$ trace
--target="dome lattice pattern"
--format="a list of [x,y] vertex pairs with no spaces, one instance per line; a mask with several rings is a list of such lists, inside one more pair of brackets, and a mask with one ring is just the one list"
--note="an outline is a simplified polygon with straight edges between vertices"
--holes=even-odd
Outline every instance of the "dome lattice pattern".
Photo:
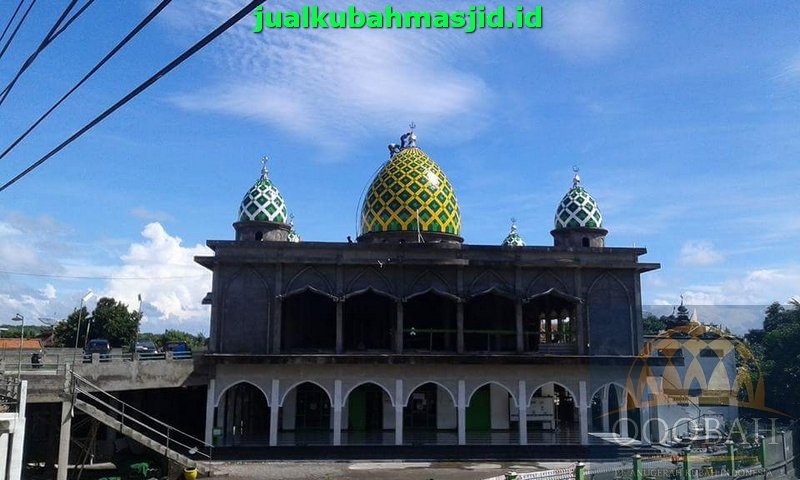
[[297,243],[301,242],[301,238],[294,229],[293,227],[288,234],[288,239],[287,237],[288,242],[293,243]]
[[258,180],[243,198],[239,211],[239,221],[255,221],[281,223],[286,223],[288,218],[286,205],[279,191],[268,177],[268,171],[263,167],[261,176]]
[[419,231],[424,232],[433,232],[459,235],[461,223],[460,214],[456,196],[451,184],[440,167],[421,150],[415,147],[400,149],[378,173],[367,192],[361,214],[361,234],[372,232],[417,231],[417,218],[419,218]]
[[501,246],[520,247],[525,246],[525,243],[521,236],[519,235],[516,224],[512,221],[511,229],[509,233],[503,241]]
[[594,228],[598,229],[602,228],[602,215],[594,198],[580,185],[575,184],[563,198],[558,207],[555,217],[555,229],[578,228],[582,227],[587,228]]

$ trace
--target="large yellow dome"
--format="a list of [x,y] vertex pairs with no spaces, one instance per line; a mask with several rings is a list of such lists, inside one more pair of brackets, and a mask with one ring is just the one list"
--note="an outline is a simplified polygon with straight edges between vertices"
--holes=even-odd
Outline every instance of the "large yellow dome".
[[413,144],[396,151],[388,162],[382,167],[371,184],[366,194],[361,213],[361,236],[373,233],[400,232],[410,232],[448,234],[458,237],[460,233],[461,221],[457,199],[453,187],[440,167],[421,150]]

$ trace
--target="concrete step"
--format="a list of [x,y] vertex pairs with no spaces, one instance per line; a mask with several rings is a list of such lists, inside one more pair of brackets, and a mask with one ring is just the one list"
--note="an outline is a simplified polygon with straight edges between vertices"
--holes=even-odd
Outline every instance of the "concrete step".
[[123,423],[94,406],[80,399],[75,399],[74,407],[78,409],[94,418],[105,425],[176,463],[185,467],[196,467],[199,473],[206,476],[212,476],[212,472],[210,466],[201,461],[194,460],[167,447],[160,442],[153,439]]

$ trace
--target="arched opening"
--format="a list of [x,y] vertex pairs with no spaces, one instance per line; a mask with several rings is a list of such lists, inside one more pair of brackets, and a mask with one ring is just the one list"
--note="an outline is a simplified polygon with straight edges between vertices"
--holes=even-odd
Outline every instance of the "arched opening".
[[411,444],[428,444],[432,445],[457,444],[458,439],[457,428],[457,411],[451,396],[444,388],[432,382],[421,385],[412,391],[403,412],[404,432],[404,442]]
[[515,415],[514,426],[518,420],[518,412],[512,395],[507,389],[500,385],[493,383],[488,383],[475,390],[469,398],[465,414],[466,444],[490,444],[495,445],[519,443],[518,428],[512,428],[512,417]]
[[249,383],[241,382],[227,389],[221,397],[217,406],[215,418],[215,427],[222,430],[221,442],[223,446],[258,445],[268,444],[269,434],[270,413],[267,399],[260,389]]
[[516,351],[516,326],[514,302],[510,299],[492,292],[471,298],[465,305],[464,330],[464,348],[468,351],[484,351],[491,352]]
[[391,350],[396,324],[396,305],[393,300],[370,290],[347,299],[344,304],[343,331],[344,349],[350,351]]
[[257,231],[255,234],[255,240],[258,241],[262,241],[263,239],[263,232],[261,231]]
[[591,406],[591,421],[589,430],[595,432],[613,433],[620,434],[621,432],[619,421],[621,417],[620,412],[627,407],[623,402],[624,389],[614,384],[609,384],[597,390],[592,397]]
[[526,351],[541,351],[545,353],[569,353],[577,348],[577,321],[576,323],[577,303],[553,293],[535,297],[523,305],[523,323],[524,347]]
[[457,337],[457,305],[454,300],[443,295],[433,292],[428,292],[409,299],[404,305],[403,321],[404,325],[404,333],[403,346],[404,350],[419,351],[456,351]]
[[531,397],[528,407],[528,422],[529,442],[534,443],[581,443],[578,421],[579,417],[575,400],[570,391],[556,382],[549,382],[536,390]]
[[582,246],[585,247],[589,247],[590,245],[590,241],[588,237],[583,237],[582,240]]
[[381,387],[372,383],[367,383],[359,386],[352,390],[346,398],[343,413],[343,427],[347,431],[343,433],[343,444],[393,444],[393,434],[395,418],[391,400],[387,392]]
[[331,407],[330,398],[326,391],[316,384],[309,382],[305,382],[294,387],[286,394],[282,406],[279,443],[286,445],[330,444],[332,440],[331,435]]
[[336,340],[336,309],[335,302],[329,297],[314,291],[309,290],[289,296],[284,299],[282,307],[281,344],[281,349],[286,352],[319,351],[334,351]]

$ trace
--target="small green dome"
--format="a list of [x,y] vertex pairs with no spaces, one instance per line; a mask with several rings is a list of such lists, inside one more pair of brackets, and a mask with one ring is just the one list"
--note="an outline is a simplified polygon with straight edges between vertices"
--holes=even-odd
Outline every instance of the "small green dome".
[[294,229],[293,227],[288,234],[288,239],[287,237],[288,242],[293,243],[297,243],[301,242],[301,238]]
[[555,217],[555,229],[585,228],[602,229],[602,215],[596,201],[580,184],[580,178],[576,171],[572,187],[562,199],[557,209]]
[[517,228],[516,222],[513,218],[512,221],[510,231],[500,246],[509,247],[521,247],[525,246],[525,242],[519,234]]
[[398,231],[415,232],[433,232],[458,236],[460,233],[461,221],[458,203],[453,187],[440,167],[416,146],[416,136],[410,132],[403,137],[403,147],[390,146],[391,158],[380,170],[367,190],[361,212],[361,234]]
[[239,211],[239,221],[249,221],[283,223],[285,224],[288,220],[287,210],[286,205],[279,191],[269,178],[265,158],[262,162],[263,164],[260,178],[256,182],[243,198]]

